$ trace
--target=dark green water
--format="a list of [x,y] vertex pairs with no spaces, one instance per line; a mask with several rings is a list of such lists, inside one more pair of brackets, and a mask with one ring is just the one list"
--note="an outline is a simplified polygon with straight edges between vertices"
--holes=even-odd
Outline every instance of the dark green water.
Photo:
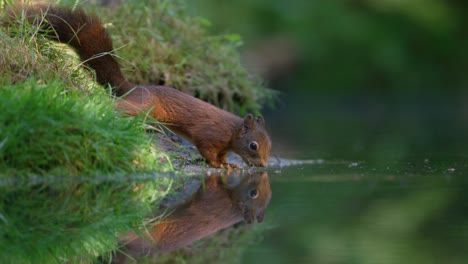
[[390,163],[380,166],[358,162],[324,162],[323,164],[291,167],[270,173],[273,198],[268,209],[266,224],[269,228],[264,234],[262,243],[249,247],[241,263],[332,263],[466,263],[468,256],[466,249],[468,238],[468,201],[466,173],[467,165],[463,163],[449,162],[433,162],[425,160],[412,163]]
[[241,263],[384,263],[468,263],[468,181],[467,120],[464,100],[445,94],[418,95],[410,93],[395,94],[390,97],[361,94],[327,95],[311,92],[297,95],[285,93],[283,103],[278,109],[267,114],[266,119],[274,138],[274,153],[284,157],[322,159],[321,163],[277,169],[269,173],[273,197],[266,216],[267,229],[264,233],[262,242],[249,247],[243,257]]

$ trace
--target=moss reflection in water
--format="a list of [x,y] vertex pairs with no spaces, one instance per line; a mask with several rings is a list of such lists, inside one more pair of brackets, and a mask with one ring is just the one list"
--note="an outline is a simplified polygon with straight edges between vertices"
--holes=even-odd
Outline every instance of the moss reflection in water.
[[148,216],[152,204],[161,199],[172,180],[168,178],[135,182],[130,179],[123,180],[103,181],[98,183],[86,181],[69,184],[39,184],[31,186],[1,186],[0,191],[0,210],[1,214],[0,229],[0,247],[2,251],[0,258],[1,263],[17,262],[26,263],[44,263],[89,261],[101,254],[105,254],[117,246],[117,233],[123,230],[132,230],[141,225],[144,218]]

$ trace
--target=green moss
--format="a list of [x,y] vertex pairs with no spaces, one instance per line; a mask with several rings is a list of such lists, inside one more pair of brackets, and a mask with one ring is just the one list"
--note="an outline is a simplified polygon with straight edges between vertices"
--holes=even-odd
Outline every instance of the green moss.
[[[7,84],[26,82],[28,78],[33,77],[39,82],[47,83],[48,81],[60,80],[70,89],[87,90],[89,93],[89,88],[97,88],[93,84],[93,77],[80,66],[77,57],[72,53],[65,46],[53,44],[38,33],[38,29],[21,20],[17,24],[10,23],[0,28],[0,51],[2,55],[0,58],[0,84],[4,85]],[[4,19],[1,15],[0,19]]]
[[13,174],[74,175],[163,170],[168,170],[159,164],[159,157],[151,147],[151,141],[146,135],[143,128],[143,118],[124,118],[122,114],[115,111],[115,99],[111,98],[109,90],[97,86],[89,72],[83,69],[75,55],[63,45],[58,45],[45,39],[36,28],[20,19],[19,23],[8,23],[0,32],[0,52],[5,55],[0,57],[0,82],[1,86],[0,107],[0,169],[0,177]]
[[240,37],[236,35],[228,35],[212,36],[207,33],[208,22],[198,17],[189,16],[185,6],[185,1],[179,0],[163,0],[149,1],[133,0],[121,5],[106,9],[94,8],[93,12],[99,14],[103,22],[107,23],[117,54],[122,58],[121,64],[127,77],[135,83],[148,84],[162,84],[174,87],[212,103],[223,108],[243,114],[247,111],[259,112],[263,103],[272,101],[273,93],[264,87],[260,80],[247,72],[240,62],[238,48],[242,43]]
[[[1,143],[0,152],[0,177],[6,173],[23,174],[30,173],[56,175],[75,175],[108,173],[125,171],[132,172],[157,169],[157,163],[149,160],[145,155],[149,155],[155,160],[155,156],[151,154],[150,139],[145,135],[141,125],[141,120],[133,118],[120,118],[120,114],[114,110],[114,105],[103,92],[84,98],[81,93],[74,90],[67,90],[63,83],[57,81],[44,85],[39,84],[33,79],[25,83],[2,87],[2,95],[0,99],[0,139]],[[137,162],[141,166],[134,166]]]

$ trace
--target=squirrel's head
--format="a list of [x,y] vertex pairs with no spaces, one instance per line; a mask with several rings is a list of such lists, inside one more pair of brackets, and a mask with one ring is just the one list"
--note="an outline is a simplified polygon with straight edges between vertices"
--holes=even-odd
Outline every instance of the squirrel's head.
[[241,211],[242,216],[247,224],[251,224],[255,222],[255,218],[258,223],[263,222],[265,210],[269,203],[271,198],[271,194],[272,194],[267,173],[265,172],[259,172],[252,175],[247,175],[242,181],[238,188],[234,189],[235,194],[234,197],[239,200],[237,202]]
[[255,117],[251,114],[247,114],[244,118],[242,123],[239,128],[233,146],[233,150],[250,166],[265,167],[267,166],[271,148],[271,142],[265,127],[265,122],[262,116]]

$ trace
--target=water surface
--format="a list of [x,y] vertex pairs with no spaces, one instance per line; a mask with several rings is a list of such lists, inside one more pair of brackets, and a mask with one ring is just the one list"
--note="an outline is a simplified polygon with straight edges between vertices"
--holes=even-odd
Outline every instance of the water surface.
[[425,158],[413,161],[397,162],[328,161],[308,165],[288,167],[271,171],[270,176],[273,199],[268,209],[265,232],[261,243],[249,247],[243,257],[241,263],[333,263],[466,263],[468,256],[466,248],[468,240],[468,194],[465,190],[467,186],[467,164],[463,162],[443,161],[432,161]]

